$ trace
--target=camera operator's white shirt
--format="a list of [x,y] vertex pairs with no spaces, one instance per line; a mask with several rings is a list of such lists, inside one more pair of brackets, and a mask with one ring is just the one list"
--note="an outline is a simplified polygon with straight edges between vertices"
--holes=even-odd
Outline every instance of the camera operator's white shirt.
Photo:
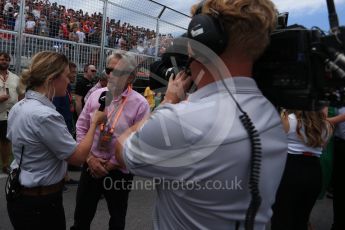
[[[243,223],[251,197],[249,192],[248,185],[251,150],[248,135],[239,119],[240,114],[234,103],[221,83],[215,82],[204,87],[189,96],[188,101],[174,105],[168,104],[159,107],[141,129],[126,141],[124,149],[124,157],[127,167],[133,174],[156,179],[157,185],[157,193],[154,224],[154,229],[235,229],[236,221],[241,221],[240,229],[244,228]],[[279,115],[272,105],[261,93],[253,79],[242,77],[224,80],[230,88],[236,90],[234,95],[243,110],[247,112],[260,135],[262,147],[262,156],[260,188],[262,203],[256,217],[255,230],[264,229],[272,214],[271,207],[274,202],[276,192],[284,169],[287,153],[287,143]],[[235,86],[231,85],[233,80]]]

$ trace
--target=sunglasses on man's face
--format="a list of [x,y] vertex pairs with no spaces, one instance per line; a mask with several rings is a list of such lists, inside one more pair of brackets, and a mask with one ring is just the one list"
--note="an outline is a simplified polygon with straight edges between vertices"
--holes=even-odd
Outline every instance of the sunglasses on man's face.
[[106,74],[110,74],[114,69],[110,67],[106,67],[105,70]]
[[96,70],[91,70],[91,72],[95,73],[96,72],[98,71]]
[[106,74],[110,75],[108,74],[112,73],[113,76],[119,76],[130,75],[132,72],[129,71],[119,70],[112,68],[106,67],[105,70]]

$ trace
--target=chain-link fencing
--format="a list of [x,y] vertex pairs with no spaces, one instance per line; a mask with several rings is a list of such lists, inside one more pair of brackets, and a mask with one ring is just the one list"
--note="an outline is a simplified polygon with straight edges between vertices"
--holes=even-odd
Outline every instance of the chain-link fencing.
[[93,64],[101,71],[105,66],[106,56],[117,50],[124,50],[135,53],[140,65],[139,78],[144,79],[148,77],[150,64],[159,58],[159,57],[171,43],[174,37],[178,37],[186,32],[190,17],[151,0],[56,0],[52,1],[46,0],[9,0],[0,2],[0,51],[6,52],[11,55],[11,68],[18,74],[26,67],[34,54],[44,50],[50,50],[63,53],[73,62],[77,64],[80,72],[85,64]]

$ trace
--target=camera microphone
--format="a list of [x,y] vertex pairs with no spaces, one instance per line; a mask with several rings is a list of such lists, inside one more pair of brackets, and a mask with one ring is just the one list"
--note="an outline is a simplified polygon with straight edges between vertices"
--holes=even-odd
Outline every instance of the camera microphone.
[[339,52],[335,52],[335,58],[334,62],[340,66],[345,68],[345,55]]
[[329,54],[333,57],[334,60],[333,61],[334,63],[341,67],[344,67],[345,69],[345,56],[344,54],[339,52],[333,48],[328,48],[327,50]]
[[327,50],[330,55],[331,55],[333,60],[330,60],[329,58],[325,60],[325,63],[327,68],[335,73],[336,73],[336,75],[342,79],[345,79],[345,55],[337,51],[333,48],[328,48]]
[[327,69],[333,71],[336,75],[338,77],[341,79],[345,79],[345,71],[341,68],[334,62],[328,59],[326,59],[325,62]]

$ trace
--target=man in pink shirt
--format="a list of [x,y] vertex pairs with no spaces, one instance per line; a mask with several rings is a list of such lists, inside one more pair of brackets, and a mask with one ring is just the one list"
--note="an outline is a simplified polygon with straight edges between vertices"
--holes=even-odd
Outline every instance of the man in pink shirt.
[[135,57],[125,52],[111,54],[107,59],[106,71],[108,74],[108,83],[107,87],[99,89],[92,93],[86,103],[79,117],[76,125],[77,137],[78,143],[86,135],[91,123],[92,114],[99,109],[99,98],[103,91],[109,91],[110,99],[107,100],[105,111],[107,115],[107,119],[97,129],[95,135],[93,144],[87,162],[83,167],[77,192],[76,201],[76,207],[74,217],[74,225],[70,229],[90,229],[90,225],[95,214],[100,196],[104,195],[107,203],[110,216],[109,229],[124,229],[128,197],[133,177],[128,170],[119,170],[114,166],[118,164],[113,153],[115,144],[117,139],[122,133],[149,114],[150,110],[149,106],[146,100],[143,96],[132,89],[131,84],[135,77],[135,72],[136,64]]

